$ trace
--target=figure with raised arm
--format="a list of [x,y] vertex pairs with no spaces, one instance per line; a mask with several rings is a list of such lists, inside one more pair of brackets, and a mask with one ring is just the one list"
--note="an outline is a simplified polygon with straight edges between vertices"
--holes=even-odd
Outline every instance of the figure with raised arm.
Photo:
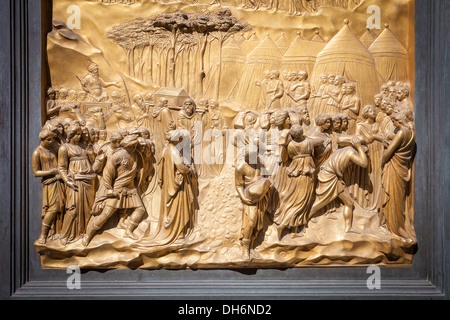
[[290,164],[287,173],[289,186],[283,194],[283,205],[282,212],[275,223],[281,235],[281,229],[290,229],[292,233],[292,237],[296,237],[308,221],[308,216],[314,202],[315,196],[315,172],[316,170],[313,157],[314,149],[319,145],[323,144],[324,139],[319,137],[312,138],[305,136],[301,125],[294,125],[290,130],[292,140],[287,147],[287,152],[290,160]]
[[82,79],[77,76],[81,84],[83,90],[89,94],[91,98],[97,101],[101,101],[104,97],[103,93],[104,93],[103,89],[107,87],[115,86],[115,87],[119,88],[120,86],[118,82],[106,82],[100,77],[98,64],[91,63],[88,67],[89,74]]

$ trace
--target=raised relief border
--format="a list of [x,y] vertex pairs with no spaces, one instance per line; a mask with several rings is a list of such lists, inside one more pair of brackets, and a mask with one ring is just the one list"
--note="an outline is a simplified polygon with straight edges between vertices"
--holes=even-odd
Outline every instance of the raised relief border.
[[[349,1],[247,2],[240,5],[225,2],[79,1],[53,0],[53,29],[46,38],[51,87],[47,89],[40,143],[32,155],[33,174],[42,181],[42,231],[35,243],[43,268],[65,269],[75,264],[84,269],[152,269],[285,268],[311,266],[411,265],[417,245],[414,223],[414,156],[416,150],[413,61],[409,28],[411,1]],[[68,21],[67,8],[71,6],[77,8]],[[375,7],[391,15],[377,17]]]

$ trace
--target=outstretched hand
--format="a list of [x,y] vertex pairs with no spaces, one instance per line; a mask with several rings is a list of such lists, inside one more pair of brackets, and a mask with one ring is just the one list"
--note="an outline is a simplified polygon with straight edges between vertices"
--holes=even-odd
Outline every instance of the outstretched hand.
[[68,181],[67,184],[68,187],[72,189],[76,192],[80,191],[79,190],[78,186],[73,183],[72,181]]
[[241,199],[244,204],[249,206],[253,206],[254,204],[255,203],[251,200],[247,198],[243,198]]

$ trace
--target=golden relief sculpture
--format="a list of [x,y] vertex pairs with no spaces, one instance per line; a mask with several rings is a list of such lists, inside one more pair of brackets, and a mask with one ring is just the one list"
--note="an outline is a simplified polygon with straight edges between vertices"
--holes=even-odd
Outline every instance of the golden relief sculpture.
[[[43,113],[43,128],[39,136],[41,142],[32,156],[33,173],[42,181],[42,232],[35,244],[44,268],[65,268],[75,264],[84,269],[284,268],[314,266],[410,265],[417,245],[414,227],[414,167],[415,141],[413,0],[271,1],[186,0],[174,1],[54,0],[53,5],[53,28],[46,38],[49,81]],[[69,19],[68,8],[78,8]]]

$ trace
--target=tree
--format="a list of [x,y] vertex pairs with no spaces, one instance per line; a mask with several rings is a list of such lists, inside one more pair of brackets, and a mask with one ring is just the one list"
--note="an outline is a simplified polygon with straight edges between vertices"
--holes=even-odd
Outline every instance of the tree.
[[202,97],[204,88],[203,84],[206,77],[205,66],[205,55],[206,49],[208,42],[208,37],[210,33],[214,30],[214,24],[211,19],[211,18],[207,11],[206,14],[192,14],[191,18],[194,36],[196,38],[198,49],[198,60],[199,64],[198,71],[198,90],[197,95]]
[[147,79],[149,79],[152,83],[154,82],[153,71],[153,54],[155,46],[162,38],[164,38],[160,29],[153,27],[152,21],[148,19],[147,20],[143,22],[143,28],[142,30],[145,35],[146,38],[146,42],[149,48],[148,63],[148,72]]
[[218,100],[220,92],[220,83],[222,71],[222,49],[225,42],[233,35],[240,32],[246,32],[252,30],[248,23],[239,21],[239,20],[232,16],[231,10],[227,8],[223,8],[219,9],[215,15],[213,15],[214,30],[210,33],[213,38],[219,42],[219,56],[217,65],[218,69],[216,80],[215,93],[215,99]]
[[176,12],[174,13],[167,13],[159,15],[154,18],[152,22],[152,26],[164,30],[170,34],[171,47],[169,51],[170,61],[170,85],[175,86],[176,65],[176,61],[178,57],[177,50],[178,40],[181,34],[186,34],[192,32],[192,29],[188,13]]
[[124,23],[123,23],[114,27],[108,31],[106,36],[114,41],[123,48],[127,56],[128,74],[135,78],[135,50],[137,46],[143,44],[140,38],[141,36],[140,24],[143,20],[136,20]]
[[[179,66],[182,73],[181,80],[182,84],[189,87],[190,77],[190,67],[186,62],[192,53],[194,54],[194,73],[197,72],[197,95],[201,96],[204,92],[204,81],[206,77],[205,64],[205,54],[209,42],[217,40],[219,44],[218,77],[216,81],[216,98],[219,94],[222,58],[222,48],[225,42],[235,33],[248,31],[252,28],[246,23],[233,18],[230,9],[220,9],[216,12],[205,11],[201,13],[188,13],[178,12],[161,14],[145,19],[141,19],[119,24],[108,31],[107,36],[123,48],[127,56],[128,74],[136,78],[136,59],[138,60],[137,75],[142,81],[149,80],[155,82],[153,69],[154,52],[158,53],[159,59],[158,77],[156,81],[160,86],[167,85],[174,87],[177,85],[177,71]],[[148,46],[148,60],[147,75],[145,75],[144,68],[145,64],[144,53]],[[139,52],[136,58],[136,48]],[[178,59],[182,61],[177,66]]]

